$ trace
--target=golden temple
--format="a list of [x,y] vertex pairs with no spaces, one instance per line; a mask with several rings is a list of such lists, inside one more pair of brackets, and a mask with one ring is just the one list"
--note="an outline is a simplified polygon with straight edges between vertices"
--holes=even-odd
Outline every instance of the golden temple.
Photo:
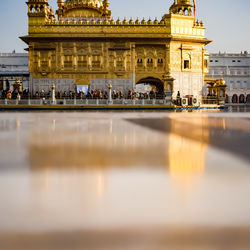
[[74,90],[77,85],[86,85],[96,89],[106,89],[109,82],[118,90],[127,90],[135,88],[136,84],[145,83],[154,85],[159,92],[168,91],[175,97],[179,91],[180,97],[192,96],[201,101],[205,75],[208,71],[209,55],[204,46],[211,42],[205,36],[205,28],[203,22],[196,21],[194,7],[190,0],[175,0],[169,10],[169,14],[165,14],[160,20],[146,20],[120,19],[114,20],[109,9],[109,0],[57,0],[58,8],[55,13],[46,0],[31,0],[27,1],[28,9],[29,26],[28,35],[21,38],[28,44],[30,71],[31,75],[30,88],[33,92],[49,89],[53,81],[57,90],[64,91]]

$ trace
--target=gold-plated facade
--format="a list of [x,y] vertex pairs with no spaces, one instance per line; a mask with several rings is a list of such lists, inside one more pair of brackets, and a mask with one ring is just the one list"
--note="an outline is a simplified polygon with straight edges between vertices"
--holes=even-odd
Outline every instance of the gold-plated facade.
[[[137,83],[150,83],[156,86],[159,91],[172,90],[175,96],[179,90],[182,96],[191,95],[201,97],[204,81],[204,77],[208,70],[209,56],[204,46],[211,41],[205,38],[205,28],[203,23],[195,20],[193,12],[193,7],[189,0],[185,1],[177,0],[170,8],[169,14],[164,15],[161,20],[131,20],[122,19],[114,20],[111,16],[108,0],[58,0],[57,19],[46,0],[28,0],[29,34],[21,38],[29,45],[30,72],[34,81],[34,90],[39,90],[39,86],[52,79],[71,79],[75,85],[89,85],[92,81],[99,80],[107,85],[108,79],[130,79],[134,87]],[[56,88],[61,89],[57,81]]]

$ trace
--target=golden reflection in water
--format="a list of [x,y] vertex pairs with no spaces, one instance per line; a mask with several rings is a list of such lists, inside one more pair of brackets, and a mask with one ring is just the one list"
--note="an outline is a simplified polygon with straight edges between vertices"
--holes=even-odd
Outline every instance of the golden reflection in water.
[[103,196],[104,188],[104,177],[102,171],[99,171],[97,179],[97,192],[99,197],[102,197]]
[[203,174],[205,169],[205,157],[209,142],[209,130],[205,127],[209,119],[202,117],[195,119],[195,126],[192,119],[192,122],[180,120],[174,116],[170,117],[171,121],[171,132],[169,136],[169,169],[170,175],[175,183],[184,191],[186,191],[193,187],[195,179]]
[[109,125],[109,134],[112,134],[113,130],[113,122],[114,121],[110,120]]
[[227,129],[226,124],[225,118],[222,119],[223,129],[226,130]]
[[154,131],[148,130],[123,122],[109,120],[97,124],[96,121],[88,121],[86,131],[81,132],[72,128],[64,130],[56,128],[55,132],[45,130],[40,133],[34,130],[30,136],[29,155],[30,165],[33,170],[51,166],[51,168],[63,168],[100,169],[114,167],[128,167],[145,166],[164,167],[168,163],[166,155],[167,154],[168,140],[162,140],[162,135],[154,135]]
[[52,121],[52,130],[55,131],[56,129],[56,120],[54,118]]
[[16,129],[19,130],[20,130],[21,126],[21,122],[18,118],[16,121]]
[[21,145],[20,133],[21,125],[21,120],[17,119],[16,121],[16,125],[15,123],[16,127],[17,134],[16,139],[16,144],[19,148]]
[[[90,172],[74,171],[70,170],[62,171],[47,166],[47,168],[42,171],[37,172],[35,175],[30,175],[29,183],[30,185],[31,194],[30,198],[34,201],[37,207],[42,211],[48,211],[48,209],[53,209],[59,203],[64,205],[62,210],[66,211],[72,210],[71,203],[77,204],[77,207],[82,209],[82,212],[93,211],[94,208],[98,207],[103,198],[105,193],[109,187],[110,181],[108,176],[105,171],[99,170],[95,170]],[[77,189],[78,193],[75,193]]]

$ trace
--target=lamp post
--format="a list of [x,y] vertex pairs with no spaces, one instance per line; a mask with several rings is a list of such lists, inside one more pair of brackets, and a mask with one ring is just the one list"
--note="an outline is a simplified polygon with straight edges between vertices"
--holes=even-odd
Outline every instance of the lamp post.
[[55,91],[55,85],[53,82],[51,86],[52,92],[52,105],[55,105],[56,104]]
[[109,92],[108,104],[112,104],[112,86],[110,82],[109,82],[108,86]]

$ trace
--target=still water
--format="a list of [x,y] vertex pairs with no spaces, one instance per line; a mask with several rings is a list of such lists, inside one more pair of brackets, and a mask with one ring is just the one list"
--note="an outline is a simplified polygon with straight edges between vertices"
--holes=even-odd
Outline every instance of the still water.
[[118,249],[200,249],[250,249],[250,164],[250,114],[247,109],[242,112],[193,112],[172,113],[160,112],[129,112],[86,112],[0,113],[0,249],[70,249]]

